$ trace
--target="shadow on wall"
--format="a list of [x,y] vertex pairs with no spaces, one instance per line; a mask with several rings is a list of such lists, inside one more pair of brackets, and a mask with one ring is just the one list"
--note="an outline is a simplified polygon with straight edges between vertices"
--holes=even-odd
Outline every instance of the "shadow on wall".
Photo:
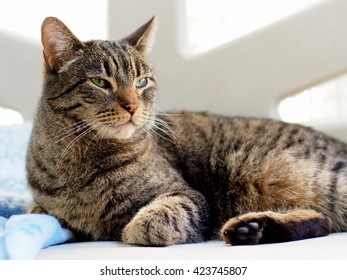
[[40,43],[26,39],[25,37],[17,36],[5,31],[0,30],[0,62],[0,106],[14,109],[20,112],[26,120],[32,119],[35,108],[41,93],[42,77],[42,49]]
[[[273,24],[237,40],[232,41],[201,56],[190,59],[183,57],[177,46],[180,39],[185,30],[181,23],[186,19],[184,11],[179,3],[183,1],[173,1],[149,0],[145,1],[131,0],[115,0],[109,2],[110,38],[121,38],[154,15],[158,15],[159,23],[156,43],[152,55],[159,82],[158,105],[164,110],[206,110],[229,115],[239,115],[261,117],[273,117],[278,118],[277,110],[278,100],[284,96],[312,86],[346,69],[347,63],[347,38],[346,34],[347,24],[346,12],[347,8],[347,1],[341,0],[330,0]],[[125,11],[132,11],[131,16]]]

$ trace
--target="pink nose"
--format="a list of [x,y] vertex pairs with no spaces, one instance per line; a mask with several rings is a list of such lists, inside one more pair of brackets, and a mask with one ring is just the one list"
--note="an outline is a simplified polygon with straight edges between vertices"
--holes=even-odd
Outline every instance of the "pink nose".
[[122,104],[122,107],[128,111],[131,115],[134,115],[138,108],[139,108],[139,104],[137,101],[136,103],[132,103]]

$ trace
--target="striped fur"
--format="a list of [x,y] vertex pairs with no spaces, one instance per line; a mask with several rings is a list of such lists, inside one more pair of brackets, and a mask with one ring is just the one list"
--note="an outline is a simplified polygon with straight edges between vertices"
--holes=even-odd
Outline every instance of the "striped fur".
[[64,226],[74,231],[80,239],[97,240],[121,240],[130,244],[161,246],[204,240],[219,237],[234,245],[288,241],[325,235],[332,231],[347,231],[347,145],[308,128],[270,120],[224,117],[206,113],[183,112],[171,115],[155,114],[156,77],[147,57],[153,39],[156,22],[154,18],[121,41],[79,41],[65,25],[56,18],[47,18],[42,25],[42,36],[45,64],[43,93],[37,111],[27,157],[27,173],[34,200],[28,211],[34,213],[48,213],[57,217]]

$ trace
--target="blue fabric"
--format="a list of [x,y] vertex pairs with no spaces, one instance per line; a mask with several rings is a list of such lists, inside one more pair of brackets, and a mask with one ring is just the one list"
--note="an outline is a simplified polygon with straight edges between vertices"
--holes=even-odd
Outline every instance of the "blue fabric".
[[14,215],[7,219],[0,216],[0,259],[6,260],[7,259],[17,260],[24,259],[34,259],[40,250],[49,246],[59,244],[68,241],[72,241],[74,237],[71,231],[62,228],[57,220],[53,216],[42,214],[23,214],[21,215]]
[[37,214],[24,214],[26,208],[32,199],[32,196],[27,186],[25,171],[25,158],[30,134],[32,126],[29,122],[23,125],[5,126],[0,126],[0,259],[34,259],[40,249],[53,245],[73,240],[73,235],[70,231],[63,229],[55,218],[49,215]]
[[30,134],[32,126],[31,123],[26,123],[22,125],[4,126],[0,126],[0,216],[8,218],[12,215],[23,213],[28,203],[31,201],[32,197],[30,191],[28,190],[25,172],[25,158]]

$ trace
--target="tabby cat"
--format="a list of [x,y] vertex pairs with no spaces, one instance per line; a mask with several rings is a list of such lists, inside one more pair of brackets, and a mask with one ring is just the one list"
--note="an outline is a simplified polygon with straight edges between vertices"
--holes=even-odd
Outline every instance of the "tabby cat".
[[120,240],[129,244],[161,246],[223,238],[227,244],[237,245],[282,242],[328,235],[331,231],[347,231],[347,145],[311,129],[274,120],[220,116],[208,113],[183,112],[169,115],[155,113],[156,77],[148,58],[156,27],[155,17],[127,37],[119,41],[107,41],[95,40],[82,42],[57,18],[49,17],[42,24],[42,37],[44,60],[44,88],[37,110],[27,156],[27,174],[34,200],[28,211],[32,213],[47,213],[56,217],[63,226],[73,231],[78,238],[85,240]]

